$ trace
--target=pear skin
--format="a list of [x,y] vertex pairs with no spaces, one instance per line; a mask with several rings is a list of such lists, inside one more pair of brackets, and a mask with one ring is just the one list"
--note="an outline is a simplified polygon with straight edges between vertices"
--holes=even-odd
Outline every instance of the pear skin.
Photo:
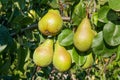
[[53,57],[53,40],[49,39],[45,39],[47,40],[44,42],[35,49],[33,56],[33,60],[35,64],[41,67],[45,67],[49,65],[52,61]]
[[55,50],[53,58],[53,64],[57,70],[63,72],[63,71],[67,71],[71,66],[72,60],[70,53],[62,46],[60,45],[58,41],[57,41],[55,45]]
[[47,36],[53,36],[57,35],[62,28],[63,21],[61,16],[58,10],[56,10],[50,9],[40,20],[38,23],[38,28],[42,34],[46,35]]
[[88,50],[91,46],[94,36],[94,34],[91,28],[91,25],[89,20],[86,16],[81,22],[76,31],[74,35],[73,41],[75,46],[79,51],[84,52]]

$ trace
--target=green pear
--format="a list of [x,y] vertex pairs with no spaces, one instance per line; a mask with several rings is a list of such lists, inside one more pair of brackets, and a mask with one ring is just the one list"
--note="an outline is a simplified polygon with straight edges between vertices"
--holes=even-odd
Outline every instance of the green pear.
[[92,65],[94,61],[92,53],[91,53],[87,55],[86,61],[84,65],[82,67],[83,69],[88,68],[91,66],[92,66]]
[[35,49],[33,56],[33,60],[35,64],[39,66],[44,67],[48,66],[52,61],[53,57],[53,40],[49,39],[46,39],[45,42],[44,42]]
[[38,28],[42,34],[46,35],[47,36],[54,36],[58,34],[58,31],[59,33],[62,28],[63,21],[61,16],[58,10],[56,10],[50,9],[40,20],[38,23]]
[[55,49],[53,59],[53,64],[57,70],[62,71],[60,72],[66,71],[71,67],[72,59],[70,54],[64,47],[60,45],[58,41],[57,41],[55,45]]
[[88,50],[91,46],[94,36],[94,34],[91,28],[91,25],[89,20],[86,16],[81,22],[76,31],[74,35],[73,41],[75,46],[79,51],[84,52]]

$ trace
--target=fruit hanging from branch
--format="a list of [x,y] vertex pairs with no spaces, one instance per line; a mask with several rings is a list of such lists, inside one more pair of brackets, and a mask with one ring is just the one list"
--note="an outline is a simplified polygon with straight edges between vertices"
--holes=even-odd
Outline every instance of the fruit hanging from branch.
[[70,53],[62,46],[60,45],[58,41],[57,41],[55,45],[55,50],[53,58],[53,64],[57,70],[62,71],[60,72],[67,71],[71,66],[72,61]]
[[58,10],[55,10],[51,9],[41,18],[43,19],[40,19],[39,23],[38,21],[38,27],[41,33],[47,36],[54,36],[58,34],[62,28],[63,21],[61,16]]
[[87,15],[81,22],[78,27],[74,35],[73,41],[75,46],[79,51],[84,52],[88,50],[91,46],[93,39],[95,35],[96,34],[92,31],[90,22],[88,18],[87,19]]
[[53,57],[53,40],[49,39],[45,39],[47,40],[44,42],[35,49],[33,56],[33,60],[36,65],[41,67],[45,67],[49,65],[52,61]]

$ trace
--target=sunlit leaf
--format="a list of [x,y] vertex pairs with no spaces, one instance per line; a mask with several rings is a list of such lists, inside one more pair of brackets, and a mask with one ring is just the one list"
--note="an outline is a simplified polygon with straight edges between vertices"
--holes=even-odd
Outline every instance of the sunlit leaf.
[[84,5],[82,1],[80,1],[75,7],[72,13],[72,20],[74,25],[79,25],[81,21],[86,15],[85,5]]
[[98,20],[102,22],[107,23],[108,22],[107,15],[110,9],[109,6],[103,6],[103,8],[102,6],[98,12]]
[[94,54],[103,56],[104,57],[108,57],[115,53],[117,51],[117,47],[112,47],[106,44],[103,39],[103,32],[102,31],[98,33],[98,34],[94,39],[92,45],[92,47]]
[[94,14],[93,12],[91,19],[93,24],[94,23],[96,26],[98,22],[98,13],[96,12]]
[[60,42],[60,45],[64,46],[68,46],[72,44],[73,44],[73,35],[74,35],[73,31],[69,29],[66,29],[64,30],[60,33],[58,37],[58,41]]
[[8,45],[3,45],[1,46],[0,44],[0,52],[2,52],[7,46]]
[[120,46],[119,44],[116,56],[116,61],[120,60]]
[[120,11],[120,3],[119,5],[120,0],[108,0],[109,7],[116,11]]
[[49,3],[51,7],[55,8],[59,8],[59,4],[58,0],[51,0],[50,3]]
[[83,56],[79,55],[75,49],[74,47],[72,50],[72,58],[73,60],[77,65],[81,66],[85,63],[86,59],[86,56]]
[[116,46],[120,44],[120,25],[115,24],[111,22],[109,22],[104,26],[103,31],[103,35],[104,39],[107,44],[112,46]]

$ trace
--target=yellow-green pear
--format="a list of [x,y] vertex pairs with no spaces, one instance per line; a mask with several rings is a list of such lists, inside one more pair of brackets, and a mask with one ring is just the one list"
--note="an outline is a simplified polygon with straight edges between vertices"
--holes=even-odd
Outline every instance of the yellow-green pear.
[[35,49],[33,56],[33,60],[35,64],[41,67],[45,67],[49,65],[52,61],[53,57],[53,40],[49,39],[46,39],[45,42],[44,42]]
[[93,65],[94,60],[93,57],[92,53],[91,53],[87,55],[86,61],[84,65],[81,67],[85,69],[86,68],[88,68]]
[[63,71],[67,71],[71,66],[72,61],[70,53],[62,46],[60,45],[58,41],[57,41],[55,45],[55,49],[53,59],[53,64],[57,70],[63,72]]
[[50,9],[40,20],[38,23],[38,27],[41,33],[47,36],[54,36],[58,34],[58,33],[62,28],[63,21],[61,16],[58,10],[56,10]]
[[75,46],[79,51],[84,52],[88,50],[90,48],[95,34],[93,32],[91,28],[91,25],[89,20],[86,16],[81,22],[78,27],[74,35],[73,41]]

